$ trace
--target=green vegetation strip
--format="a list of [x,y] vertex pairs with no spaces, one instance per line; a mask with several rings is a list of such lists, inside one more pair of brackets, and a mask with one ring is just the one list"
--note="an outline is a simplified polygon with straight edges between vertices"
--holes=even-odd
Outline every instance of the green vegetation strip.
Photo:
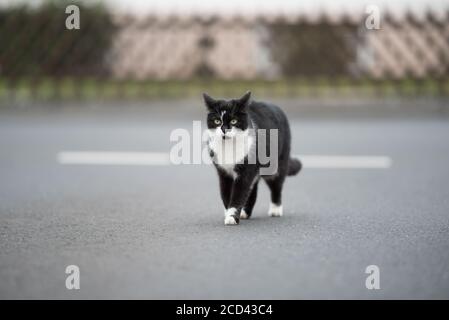
[[273,81],[247,80],[228,81],[220,80],[203,80],[199,79],[178,81],[140,81],[85,78],[81,79],[69,78],[56,79],[52,78],[42,78],[38,79],[24,78],[12,80],[0,78],[0,100],[38,101],[57,100],[88,100],[177,99],[193,97],[198,97],[204,91],[216,96],[238,96],[250,89],[257,97],[275,97],[282,98],[301,97],[310,98],[317,97],[324,98],[347,97],[387,97],[404,96],[408,97],[419,96],[440,96],[449,97],[449,79],[437,80],[433,79],[377,80],[355,80],[344,78],[308,78],[286,79]]

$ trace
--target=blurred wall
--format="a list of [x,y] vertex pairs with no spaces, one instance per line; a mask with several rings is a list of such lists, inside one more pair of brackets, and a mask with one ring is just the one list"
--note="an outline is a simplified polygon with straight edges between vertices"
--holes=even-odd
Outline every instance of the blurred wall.
[[380,30],[368,30],[364,23],[366,16],[358,14],[334,16],[330,19],[324,15],[314,21],[305,16],[289,16],[288,20],[281,16],[223,17],[174,16],[162,17],[154,16],[142,17],[130,16],[115,18],[120,31],[114,41],[110,66],[115,77],[122,78],[186,79],[206,74],[221,79],[270,79],[285,76],[334,75],[365,76],[377,78],[387,78],[443,76],[448,74],[449,48],[449,20],[429,13],[426,17],[417,17],[410,14],[399,16],[388,14],[383,17]]

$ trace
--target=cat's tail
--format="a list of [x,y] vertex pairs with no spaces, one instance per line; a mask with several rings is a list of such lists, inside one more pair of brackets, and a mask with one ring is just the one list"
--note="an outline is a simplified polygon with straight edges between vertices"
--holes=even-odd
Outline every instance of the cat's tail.
[[289,176],[293,176],[297,174],[302,168],[302,164],[299,159],[295,158],[290,158],[289,161],[288,166],[288,170],[287,175]]

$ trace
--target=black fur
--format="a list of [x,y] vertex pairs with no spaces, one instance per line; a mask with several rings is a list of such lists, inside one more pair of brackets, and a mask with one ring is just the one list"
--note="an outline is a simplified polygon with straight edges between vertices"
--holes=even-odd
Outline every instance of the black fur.
[[298,159],[294,158],[290,158],[288,168],[288,176],[293,176],[297,174],[302,168],[302,164]]
[[[278,167],[275,174],[267,176],[260,176],[260,170],[262,166],[258,160],[252,164],[247,162],[233,166],[234,177],[226,170],[214,161],[218,173],[220,184],[221,197],[225,208],[237,208],[234,218],[239,223],[240,213],[243,207],[249,218],[252,212],[257,196],[258,183],[261,177],[265,180],[271,192],[271,202],[281,206],[282,189],[286,176],[296,175],[302,167],[301,162],[297,159],[290,158],[291,135],[288,120],[284,112],[278,107],[272,104],[250,100],[250,91],[240,99],[224,100],[216,100],[203,93],[204,100],[208,109],[207,124],[209,129],[215,129],[219,127],[225,132],[234,126],[242,130],[251,129],[278,129]],[[269,139],[267,138],[267,150],[269,150]],[[212,159],[214,159],[214,153],[210,152]],[[221,117],[223,111],[227,112]]]

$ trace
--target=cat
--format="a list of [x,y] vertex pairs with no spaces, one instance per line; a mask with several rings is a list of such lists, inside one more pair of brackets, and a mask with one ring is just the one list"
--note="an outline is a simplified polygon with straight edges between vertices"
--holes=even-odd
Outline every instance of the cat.
[[[283,185],[286,177],[296,175],[302,168],[301,162],[297,159],[290,157],[291,137],[288,119],[285,114],[279,107],[269,103],[252,101],[249,91],[240,98],[228,100],[215,99],[203,92],[204,102],[207,108],[208,150],[218,174],[221,197],[225,208],[225,225],[238,225],[241,219],[249,219],[252,213],[257,196],[258,183],[261,177],[267,184],[271,193],[271,201],[268,212],[269,216],[278,217],[283,216],[283,211],[281,197]],[[277,149],[274,154],[277,165],[276,171],[268,175],[262,175],[261,171],[267,166],[262,163],[257,151],[262,140],[257,133],[261,129],[269,130],[277,128]],[[265,142],[265,150],[271,151],[269,137]],[[255,161],[248,160],[255,157]]]

